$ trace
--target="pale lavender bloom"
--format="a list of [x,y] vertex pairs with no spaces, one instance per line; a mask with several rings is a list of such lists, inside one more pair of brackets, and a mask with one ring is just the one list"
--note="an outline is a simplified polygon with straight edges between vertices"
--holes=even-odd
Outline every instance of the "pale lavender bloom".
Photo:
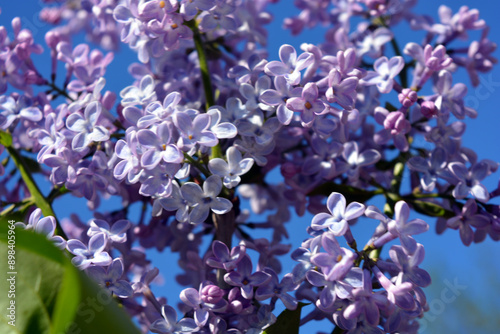
[[265,272],[259,271],[252,273],[252,264],[251,260],[248,255],[245,255],[240,261],[237,265],[237,270],[229,273],[225,274],[224,278],[225,282],[230,285],[240,287],[241,293],[244,298],[248,299],[252,299],[254,292],[254,288],[268,283],[271,279],[271,275]]
[[331,281],[336,281],[341,279],[349,272],[353,265],[353,262],[356,256],[353,252],[340,246],[334,234],[328,232],[322,235],[321,244],[327,253],[317,253],[311,257],[311,262],[320,268],[325,277],[326,280]]
[[204,32],[211,31],[219,26],[223,29],[230,31],[233,31],[237,29],[237,24],[233,17],[229,15],[235,11],[236,5],[230,2],[228,3],[218,1],[216,6],[209,10],[210,11],[205,11],[199,26],[200,30]]
[[52,168],[52,172],[50,177],[50,181],[54,184],[62,184],[68,181],[75,181],[76,177],[76,172],[75,168],[80,158],[79,154],[66,147],[62,147],[57,153],[57,155],[51,154],[47,154],[44,159],[44,164]]
[[156,100],[157,96],[155,90],[155,81],[151,75],[146,75],[140,80],[139,87],[133,86],[129,86],[123,89],[120,93],[122,99],[121,103],[123,106],[138,105],[146,105]]
[[41,219],[42,211],[39,207],[31,213],[28,222],[28,226],[23,223],[16,223],[16,225],[24,228],[27,230],[33,230],[38,233],[43,234],[48,239],[54,243],[54,245],[60,249],[66,248],[66,241],[60,236],[54,235],[56,227],[56,219],[52,216],[48,216]]
[[447,220],[447,226],[453,229],[459,229],[461,239],[465,246],[469,246],[472,242],[474,238],[474,233],[471,226],[475,227],[476,229],[480,229],[485,227],[489,225],[490,221],[488,217],[482,214],[477,214],[477,205],[474,199],[469,199],[465,204],[462,209],[462,211],[458,215]]
[[301,93],[301,97],[292,97],[287,100],[285,107],[295,112],[299,112],[301,117],[302,122],[305,124],[310,124],[314,119],[315,115],[320,115],[325,111],[326,107],[325,103],[319,99],[319,92],[317,84],[308,82],[304,87]]
[[252,111],[258,108],[262,110],[267,111],[272,110],[273,108],[263,103],[258,103],[259,96],[265,91],[269,89],[271,85],[271,79],[267,76],[261,76],[256,82],[254,86],[250,84],[246,83],[242,83],[239,88],[239,91],[243,97],[247,100],[245,104],[246,109]]
[[439,73],[438,79],[435,84],[434,88],[438,96],[435,101],[435,105],[443,115],[448,115],[450,112],[459,119],[463,119],[466,114],[466,109],[464,103],[464,98],[467,93],[467,89],[466,85],[462,83],[458,83],[452,86],[452,74],[445,70],[444,70]]
[[88,245],[88,247],[79,240],[75,239],[68,240],[66,248],[71,253],[75,255],[72,260],[72,263],[80,269],[83,270],[89,267],[91,264],[99,266],[106,266],[112,264],[112,259],[107,252],[104,251],[107,244],[107,238],[105,233],[98,233],[90,238]]
[[260,74],[264,71],[264,68],[267,63],[267,59],[262,59],[262,55],[258,53],[251,54],[246,63],[241,63],[229,69],[228,74],[228,78],[236,78],[237,82],[242,83],[255,82]]
[[144,129],[137,131],[137,140],[146,150],[142,153],[141,162],[142,166],[147,169],[154,169],[162,160],[167,163],[171,163],[176,164],[180,163],[184,160],[184,156],[177,146],[171,143],[171,136],[168,123],[163,121],[156,129],[156,133],[150,130]]
[[206,263],[209,266],[213,268],[225,269],[226,271],[230,271],[234,270],[241,259],[245,256],[246,252],[246,248],[242,245],[233,247],[230,253],[227,246],[221,241],[215,240],[212,244],[212,249],[213,257],[207,258]]
[[208,167],[211,173],[219,176],[223,178],[223,182],[224,186],[230,189],[233,188],[239,184],[241,180],[240,175],[246,174],[250,170],[253,165],[254,161],[252,158],[247,158],[243,159],[240,151],[236,147],[232,146],[226,151],[227,159],[227,163],[224,159],[218,158],[211,159],[208,164]]
[[373,266],[372,269],[373,272],[382,286],[387,292],[387,299],[392,303],[398,306],[404,310],[410,311],[415,309],[416,303],[411,293],[413,292],[413,284],[409,282],[402,282],[399,276],[395,283],[393,283],[383,274],[377,266]]
[[486,162],[475,163],[469,171],[462,162],[453,162],[448,165],[449,170],[459,181],[453,190],[453,196],[458,199],[462,199],[467,197],[470,194],[479,201],[485,203],[489,200],[489,193],[485,187],[480,182],[488,175],[490,167]]
[[325,213],[320,213],[314,216],[311,223],[312,230],[320,230],[327,228],[336,236],[341,236],[345,234],[349,228],[348,221],[355,219],[363,215],[365,208],[363,204],[356,202],[351,202],[346,208],[346,202],[345,198],[341,193],[334,192],[327,198],[327,207],[331,214]]
[[189,207],[188,203],[182,196],[180,188],[176,181],[172,181],[171,186],[171,194],[167,197],[163,197],[159,199],[159,203],[165,210],[170,211],[176,211],[175,219],[180,222],[187,222],[189,218]]
[[55,113],[51,113],[45,117],[45,129],[39,129],[36,133],[39,144],[43,146],[40,150],[37,156],[37,161],[41,163],[44,159],[44,156],[53,152],[53,151],[65,146],[66,142],[66,138],[60,130],[62,129],[57,125],[57,116]]
[[429,158],[425,158],[418,156],[413,157],[408,160],[407,164],[410,169],[422,173],[420,180],[420,183],[424,191],[433,191],[437,182],[437,178],[442,176],[446,177],[450,177],[450,173],[446,170],[447,160],[447,156],[445,150],[440,147],[436,147],[431,153]]
[[194,310],[194,320],[199,327],[203,327],[208,321],[210,312],[223,312],[227,306],[227,302],[222,298],[225,293],[222,289],[208,281],[205,281],[200,286],[199,291],[193,288],[188,288],[181,291],[180,298],[183,302]]
[[137,124],[138,128],[146,128],[156,123],[160,123],[164,121],[170,120],[175,111],[177,106],[181,99],[180,93],[176,92],[172,92],[164,98],[163,104],[157,101],[151,102],[145,109],[146,114],[138,119]]
[[368,166],[377,163],[381,158],[381,154],[377,150],[373,149],[369,149],[364,151],[360,154],[357,142],[350,141],[344,144],[344,149],[342,155],[345,160],[346,160],[347,164],[341,164],[337,162],[336,167],[337,173],[341,173],[346,172],[349,179],[352,180],[358,180],[360,167]]
[[113,17],[115,20],[123,25],[121,32],[121,39],[123,42],[128,43],[141,34],[145,29],[143,22],[139,18],[139,8],[138,10],[139,0],[128,0],[123,4],[119,5],[114,8],[113,13]]
[[167,334],[191,333],[199,331],[199,328],[193,319],[189,318],[184,318],[177,322],[177,313],[173,307],[166,305],[162,305],[162,318],[157,320],[152,323],[149,329],[154,333]]
[[174,123],[181,135],[178,141],[178,146],[182,149],[189,149],[198,144],[202,146],[212,147],[218,144],[218,140],[214,133],[208,130],[210,125],[210,116],[206,114],[199,114],[192,120],[190,116],[184,113],[176,113],[173,118]]
[[191,212],[189,216],[189,221],[194,224],[203,223],[207,218],[210,210],[217,214],[224,214],[230,211],[232,207],[232,203],[228,199],[221,197],[216,197],[222,189],[222,182],[219,176],[211,175],[203,182],[203,189],[197,184],[193,182],[187,182],[181,186],[181,191],[182,197],[187,201],[192,208]]
[[301,96],[302,90],[300,87],[293,88],[286,80],[283,76],[277,76],[274,80],[274,85],[277,90],[270,89],[263,91],[259,97],[260,101],[268,105],[277,106],[276,113],[277,117],[281,124],[288,125],[291,121],[293,117],[293,111],[286,107],[286,104],[289,98]]
[[405,63],[403,58],[400,56],[396,56],[390,59],[384,56],[376,60],[374,64],[374,71],[369,71],[366,76],[362,79],[362,83],[366,85],[376,85],[380,93],[385,94],[389,93],[392,89],[394,84],[394,79],[401,71],[404,67]]
[[215,4],[214,0],[182,0],[181,3],[180,9],[180,13],[184,15],[185,20],[188,21],[192,19],[198,14],[198,10],[203,11],[207,11],[211,9]]
[[372,58],[377,58],[381,56],[381,49],[383,45],[390,41],[393,37],[393,33],[388,29],[384,27],[380,27],[372,32],[368,31],[368,33],[361,42],[358,42],[358,47],[357,51],[360,56],[367,55]]
[[2,129],[6,129],[15,121],[19,119],[30,120],[28,121],[37,122],[42,119],[43,115],[40,109],[36,107],[32,106],[32,100],[24,95],[22,95],[16,100],[10,96],[4,96],[0,97],[0,109],[3,110],[0,114],[0,126]]
[[115,153],[118,158],[123,159],[116,164],[113,171],[113,175],[116,179],[121,180],[126,177],[128,182],[132,184],[137,182],[143,171],[140,165],[139,160],[139,156],[137,152],[137,148],[138,144],[137,140],[136,133],[130,132],[127,136],[128,143],[121,139],[116,143],[115,148]]
[[265,73],[271,76],[284,76],[288,83],[292,85],[296,85],[300,83],[301,77],[300,71],[311,65],[314,61],[314,57],[313,54],[306,52],[303,53],[297,58],[296,50],[290,45],[285,44],[280,47],[279,53],[280,61],[270,61],[265,67]]
[[209,127],[210,131],[214,133],[218,139],[222,139],[233,138],[237,135],[237,129],[235,125],[229,122],[221,122],[222,115],[220,110],[215,107],[211,107],[207,112],[208,115],[210,115],[210,125]]
[[65,41],[62,41],[58,43],[56,48],[57,52],[57,59],[67,64],[67,69],[72,69],[76,66],[86,65],[88,62],[89,45],[84,43],[78,45],[73,49],[69,43]]
[[435,48],[428,44],[423,48],[419,45],[413,42],[407,44],[404,49],[404,53],[409,55],[415,59],[422,67],[426,67],[434,72],[440,71],[446,68],[451,65],[453,61],[452,58],[447,55],[445,46],[439,45]]
[[379,324],[380,318],[380,310],[386,309],[387,305],[387,299],[382,293],[374,293],[372,289],[372,281],[371,274],[366,268],[363,272],[363,287],[355,288],[352,292],[353,300],[343,311],[343,315],[347,320],[356,319],[362,315],[364,319],[370,327],[371,326],[375,327]]
[[298,303],[297,299],[293,297],[286,292],[295,291],[299,287],[300,283],[294,283],[294,281],[291,274],[286,274],[283,278],[280,283],[277,275],[273,269],[267,268],[263,271],[267,273],[271,276],[271,280],[267,283],[258,287],[255,293],[255,300],[262,301],[274,297],[279,298],[283,303],[287,309],[292,310],[296,310]]
[[106,271],[103,267],[97,266],[93,266],[86,269],[87,274],[99,284],[111,293],[119,297],[123,298],[127,298],[133,295],[133,290],[130,283],[125,280],[120,280],[123,274],[124,269],[122,259],[116,258],[111,264]]
[[356,98],[356,88],[358,84],[358,77],[349,77],[342,80],[342,75],[337,69],[333,69],[329,72],[328,79],[328,85],[329,87],[325,94],[325,95],[329,103],[336,103],[342,107],[342,108],[350,110],[353,109]]
[[431,284],[431,278],[429,274],[424,270],[418,267],[422,262],[425,255],[425,251],[423,245],[417,244],[416,250],[414,254],[409,254],[405,251],[403,247],[396,245],[392,246],[389,251],[389,255],[396,266],[399,272],[402,273],[402,279],[405,281],[410,281],[416,285],[421,287],[425,287]]
[[342,144],[334,140],[330,142],[325,141],[318,135],[314,134],[310,141],[310,145],[316,154],[307,156],[304,161],[302,167],[302,173],[306,175],[313,175],[318,173],[323,179],[329,180],[333,178],[337,173],[335,160],[340,154],[343,148]]
[[266,145],[272,142],[275,133],[280,129],[281,125],[276,117],[272,117],[266,120],[261,110],[256,110],[249,115],[238,123],[238,134],[249,137],[253,137],[258,145]]
[[146,196],[155,196],[162,197],[169,196],[172,191],[172,181],[180,168],[180,164],[161,164],[144,174],[145,181],[141,181],[141,186],[139,190],[139,194]]
[[411,236],[425,232],[429,229],[429,225],[421,219],[414,219],[408,222],[410,211],[410,207],[403,201],[398,201],[395,205],[395,220],[389,220],[387,223],[387,227],[388,231],[373,242],[373,246],[377,248],[383,245],[389,241],[399,237],[401,244],[407,252],[410,255],[414,254],[417,249],[417,242]]
[[307,280],[311,285],[323,288],[315,305],[320,309],[326,312],[332,312],[332,307],[334,307],[337,297],[343,299],[352,298],[352,292],[355,288],[359,288],[363,286],[362,277],[362,272],[361,268],[353,267],[346,274],[343,279],[335,281],[327,280],[324,274],[315,270],[308,271],[306,275]]
[[127,238],[126,231],[130,228],[132,224],[127,220],[123,219],[116,221],[111,228],[106,221],[99,219],[92,219],[90,223],[90,227],[87,232],[87,236],[91,237],[99,233],[106,233],[108,240],[118,243],[122,243],[126,242]]
[[444,5],[440,5],[438,12],[441,23],[432,25],[432,32],[438,34],[437,43],[440,44],[446,44],[455,38],[468,39],[467,30],[476,30],[486,28],[485,20],[479,19],[479,11],[476,9],[471,9],[467,6],[462,6],[456,14],[452,15],[452,9]]
[[392,137],[394,144],[400,151],[405,152],[409,150],[409,144],[406,135],[411,129],[411,124],[405,117],[404,113],[400,112],[401,111],[390,112],[386,109],[382,107],[376,107],[374,115],[376,122],[384,126],[384,129],[376,133],[374,137],[374,142],[380,145],[387,143]]
[[109,140],[109,131],[103,126],[97,124],[102,110],[102,105],[97,100],[89,104],[85,109],[83,117],[78,113],[74,113],[68,116],[66,123],[67,128],[74,132],[78,132],[72,141],[72,149],[77,152],[83,152],[91,142],[99,142]]

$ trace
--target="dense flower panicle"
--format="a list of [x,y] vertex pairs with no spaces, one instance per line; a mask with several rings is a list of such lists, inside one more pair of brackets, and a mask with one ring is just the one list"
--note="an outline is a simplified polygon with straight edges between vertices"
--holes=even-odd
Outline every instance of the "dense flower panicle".
[[[473,88],[481,83],[480,73],[488,73],[498,61],[492,56],[497,44],[488,39],[489,29],[477,10],[463,6],[455,13],[445,5],[438,8],[437,19],[413,12],[417,0],[319,0],[295,1],[300,13],[283,23],[295,35],[320,24],[327,26],[324,44],[281,45],[277,54],[267,54],[267,24],[273,19],[268,7],[275,0],[129,0],[89,1],[45,1],[40,18],[51,26],[44,38],[50,66],[42,68],[35,56],[44,52],[35,34],[16,17],[8,28],[0,25],[0,203],[2,214],[24,214],[44,200],[48,206],[66,193],[85,199],[93,218],[84,223],[76,214],[59,223],[55,216],[41,217],[41,209],[34,210],[22,227],[40,233],[73,255],[72,262],[115,297],[146,333],[260,333],[281,320],[276,314],[281,302],[289,311],[301,308],[304,301],[312,304],[300,323],[325,319],[347,333],[417,333],[418,321],[429,308],[423,289],[432,283],[430,276],[422,267],[425,247],[414,237],[429,230],[429,224],[420,219],[410,219],[411,208],[437,220],[438,234],[448,228],[455,230],[466,247],[486,239],[500,240],[500,208],[490,200],[500,195],[500,188],[488,190],[486,179],[498,169],[499,163],[481,159],[462,143],[467,118],[476,118],[480,111],[467,106],[468,82],[460,82],[460,72],[468,73]],[[149,249],[178,253],[181,316],[171,306],[174,301],[155,296],[150,286],[162,278],[151,264]],[[124,80],[120,93],[105,90],[114,52],[125,46],[135,52],[138,61],[127,68],[133,80]],[[310,235],[297,249],[285,242],[296,229],[287,222],[308,212],[314,216],[304,229]],[[47,177],[54,188],[38,197],[30,172]],[[409,41],[397,31],[402,20],[424,37],[420,43]],[[378,221],[369,240],[361,240],[353,226],[372,222]],[[384,212],[365,203],[376,195],[385,198]],[[103,198],[120,198],[123,207],[109,212]],[[290,252],[296,266],[285,269],[280,258]],[[472,30],[481,30],[477,41],[467,40]],[[91,44],[75,42],[80,31]],[[258,233],[266,229],[267,239]]]

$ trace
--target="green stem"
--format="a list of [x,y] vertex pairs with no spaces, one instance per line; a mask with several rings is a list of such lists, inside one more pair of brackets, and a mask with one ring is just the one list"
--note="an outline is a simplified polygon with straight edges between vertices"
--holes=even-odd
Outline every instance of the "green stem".
[[[56,219],[57,225],[56,229],[56,233],[66,239],[68,239],[58,222],[56,216],[48,199],[44,197],[29,171],[25,162],[21,154],[12,146],[11,137],[10,140],[2,142],[2,145],[6,143],[10,145],[4,145],[21,175],[33,199],[34,203],[37,207],[41,209],[44,216],[52,216]],[[6,136],[10,137],[10,134],[2,131],[2,136],[6,137]]]
[[184,153],[184,156],[185,158],[189,163],[193,165],[199,170],[207,177],[211,175],[211,173],[198,161],[194,159],[186,153]]
[[50,87],[52,91],[56,91],[59,95],[61,95],[65,97],[71,101],[74,102],[75,100],[69,96],[67,92],[64,90],[60,88],[52,82],[47,82],[44,84]]

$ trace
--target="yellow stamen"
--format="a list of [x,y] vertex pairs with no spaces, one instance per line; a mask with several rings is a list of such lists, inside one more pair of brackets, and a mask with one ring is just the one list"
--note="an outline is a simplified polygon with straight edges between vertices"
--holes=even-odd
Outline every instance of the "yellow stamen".
[[159,4],[160,8],[164,8],[165,6],[165,1],[160,1]]
[[311,109],[312,108],[312,104],[311,103],[307,101],[304,106],[308,109]]

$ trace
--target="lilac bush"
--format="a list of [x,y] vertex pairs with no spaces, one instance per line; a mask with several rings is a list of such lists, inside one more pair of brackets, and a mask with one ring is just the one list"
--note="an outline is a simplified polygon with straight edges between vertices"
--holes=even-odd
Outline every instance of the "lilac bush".
[[[300,15],[285,19],[284,26],[296,35],[319,24],[327,26],[324,44],[281,45],[278,54],[267,54],[265,25],[273,19],[267,6],[277,0],[179,0],[46,1],[40,18],[53,26],[40,42],[18,17],[0,30],[0,155],[1,215],[19,214],[28,222],[18,224],[45,235],[72,258],[72,262],[118,300],[144,333],[263,333],[273,325],[280,332],[279,310],[300,310],[307,302],[313,305],[297,324],[326,319],[334,333],[418,333],[420,319],[428,309],[424,288],[431,284],[431,275],[421,266],[426,251],[418,239],[437,220],[442,229],[453,229],[466,247],[489,238],[500,241],[500,207],[490,201],[500,195],[500,189],[488,189],[481,183],[500,166],[492,160],[479,160],[473,150],[461,145],[466,120],[480,113],[464,104],[468,83],[459,82],[456,73],[467,72],[473,88],[479,84],[478,73],[488,73],[497,61],[492,54],[497,46],[487,38],[489,29],[476,10],[463,6],[456,14],[445,6],[439,7],[439,20],[412,11],[417,0],[321,0],[295,1]],[[147,254],[149,249],[177,252],[181,270],[176,282],[184,287],[177,302],[154,295],[148,286],[159,273]],[[83,225],[75,215],[62,225],[50,206],[62,196],[84,197],[95,218]],[[138,55],[123,77],[121,92],[106,91],[107,68],[120,48],[129,48]],[[406,40],[396,32],[403,20],[422,36],[422,43]],[[120,199],[123,207],[111,213],[100,202],[111,196]],[[31,173],[40,173],[52,186],[43,196]],[[50,54],[50,68],[38,68],[33,60],[44,51]],[[285,242],[291,233],[301,235],[304,242],[294,250]],[[356,236],[354,224],[374,232],[368,241]],[[292,268],[284,267],[279,258],[286,254],[298,263]],[[307,212],[314,216],[310,222],[291,221],[294,213],[301,217]],[[127,208],[138,202],[142,206],[139,220]],[[480,41],[470,40],[469,30],[482,32]],[[371,203],[375,196],[384,203],[379,209]],[[85,34],[87,43],[77,44],[79,34]],[[256,230],[271,231],[266,239]]]

